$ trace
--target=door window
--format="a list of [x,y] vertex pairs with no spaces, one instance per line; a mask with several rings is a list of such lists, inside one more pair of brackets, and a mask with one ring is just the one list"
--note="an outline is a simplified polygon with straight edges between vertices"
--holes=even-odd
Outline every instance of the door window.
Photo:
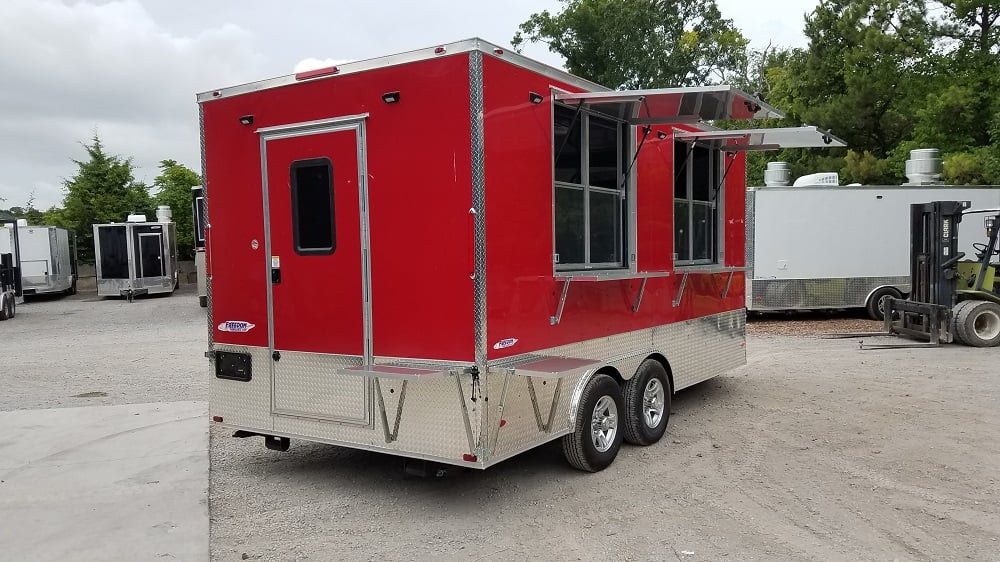
[[301,255],[330,255],[336,250],[336,236],[332,165],[328,157],[294,161],[290,167],[293,236],[296,252]]

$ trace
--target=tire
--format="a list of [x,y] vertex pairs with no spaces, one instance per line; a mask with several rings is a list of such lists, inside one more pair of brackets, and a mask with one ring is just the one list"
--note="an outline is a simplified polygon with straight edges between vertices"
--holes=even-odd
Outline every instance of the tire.
[[960,342],[973,347],[992,347],[1000,345],[1000,304],[988,301],[963,301],[953,309],[953,321],[954,333]]
[[199,303],[200,307],[205,308],[207,308],[208,305],[207,296],[199,296]]
[[9,304],[10,299],[5,297],[0,296],[0,321],[4,321],[8,319],[9,313]]
[[959,331],[958,319],[962,314],[963,310],[967,307],[972,305],[977,301],[961,301],[953,307],[950,328],[951,333],[953,337],[953,341],[960,344],[967,344],[963,339],[964,332]]
[[880,287],[873,292],[869,297],[866,303],[865,308],[868,315],[871,319],[880,321],[884,320],[884,304],[883,300],[887,297],[902,298],[901,292],[893,287]]
[[654,359],[648,359],[639,366],[636,373],[625,385],[623,390],[626,416],[623,439],[633,445],[647,446],[658,442],[665,432],[669,420],[672,389],[665,369],[662,364]]
[[611,464],[619,452],[623,437],[623,433],[620,421],[625,409],[620,386],[609,375],[597,374],[590,379],[583,390],[577,411],[574,431],[563,437],[561,443],[564,456],[570,465],[580,470],[590,472],[598,472]]

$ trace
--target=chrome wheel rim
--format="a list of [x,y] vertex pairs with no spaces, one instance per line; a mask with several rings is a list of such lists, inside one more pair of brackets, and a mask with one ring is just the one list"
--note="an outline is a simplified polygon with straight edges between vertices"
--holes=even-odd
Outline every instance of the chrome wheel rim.
[[978,337],[984,340],[991,340],[1000,334],[1000,315],[993,311],[987,310],[978,315],[973,324],[974,331]]
[[643,390],[643,416],[644,422],[648,428],[653,429],[657,427],[663,419],[665,410],[665,392],[664,387],[660,380],[652,377]]
[[606,452],[612,447],[617,433],[618,419],[618,411],[616,403],[611,396],[606,395],[599,398],[594,408],[592,418],[592,440],[594,445],[598,452]]

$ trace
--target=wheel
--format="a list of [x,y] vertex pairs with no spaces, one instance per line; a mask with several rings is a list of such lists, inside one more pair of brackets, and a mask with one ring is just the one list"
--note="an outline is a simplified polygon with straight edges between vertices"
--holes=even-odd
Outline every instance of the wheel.
[[577,412],[574,431],[563,437],[561,442],[564,456],[570,465],[580,470],[591,472],[597,472],[609,466],[617,455],[621,445],[623,436],[619,426],[619,413],[625,411],[621,390],[617,382],[608,375],[598,374],[591,378],[583,390]]
[[958,340],[966,345],[977,347],[993,347],[1000,344],[1000,305],[989,301],[963,301],[953,309],[953,322],[954,332]]
[[671,388],[666,371],[661,363],[653,359],[648,359],[641,364],[636,373],[624,386],[624,398],[626,419],[623,425],[625,441],[632,444],[646,446],[658,442],[666,430],[669,418],[671,401]]
[[7,300],[9,301],[8,305],[9,309],[8,318],[13,319],[16,315],[16,299],[12,296]]
[[865,306],[867,313],[872,320],[884,320],[885,302],[885,297],[902,298],[900,291],[892,287],[881,287],[872,292]]
[[960,332],[958,325],[958,319],[962,314],[963,309],[971,305],[975,304],[976,301],[961,301],[953,307],[950,328],[954,341],[961,344],[967,343],[962,339],[963,333]]
[[11,299],[4,297],[0,294],[0,321],[4,321],[8,319],[9,315],[9,302]]
[[199,303],[200,307],[205,308],[207,308],[208,305],[207,296],[199,296]]

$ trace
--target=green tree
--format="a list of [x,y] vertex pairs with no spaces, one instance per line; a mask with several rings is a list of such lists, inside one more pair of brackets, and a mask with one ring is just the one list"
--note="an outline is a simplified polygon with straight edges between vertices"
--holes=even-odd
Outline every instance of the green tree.
[[57,226],[62,226],[76,230],[80,261],[92,264],[94,257],[93,224],[112,222],[123,222],[130,213],[152,215],[153,205],[146,185],[135,180],[133,173],[134,167],[131,160],[106,153],[99,137],[95,134],[90,144],[82,144],[88,155],[89,160],[74,160],[78,168],[76,176],[64,181],[65,194],[62,211],[46,213],[46,218],[51,218]]
[[193,257],[194,238],[193,229],[193,211],[191,195],[191,188],[201,184],[201,178],[193,171],[173,160],[162,160],[159,166],[161,172],[154,180],[153,184],[158,190],[154,198],[157,205],[168,205],[172,211],[173,220],[176,224],[178,249],[181,259],[188,259]]
[[746,66],[746,40],[729,19],[723,18],[714,0],[562,0],[562,10],[555,15],[546,10],[532,15],[519,28],[512,41],[516,50],[526,41],[546,43],[551,51],[564,57],[569,72],[613,88],[645,88],[696,85],[726,81],[731,74]]

